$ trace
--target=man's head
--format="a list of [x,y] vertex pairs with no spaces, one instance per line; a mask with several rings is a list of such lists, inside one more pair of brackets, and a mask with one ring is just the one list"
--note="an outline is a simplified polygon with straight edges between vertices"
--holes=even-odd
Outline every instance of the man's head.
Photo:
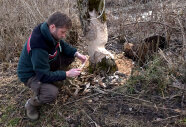
[[62,39],[63,38],[65,38],[66,34],[67,31],[69,31],[67,30],[71,28],[72,24],[72,22],[70,18],[66,15],[60,12],[56,12],[54,13],[48,18],[47,23],[49,27],[49,29],[53,37],[58,41]]

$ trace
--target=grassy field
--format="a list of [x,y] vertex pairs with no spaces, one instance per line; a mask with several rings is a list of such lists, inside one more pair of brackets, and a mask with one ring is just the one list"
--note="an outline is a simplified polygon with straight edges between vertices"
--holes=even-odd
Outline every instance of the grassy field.
[[[73,29],[70,31],[76,32],[78,36],[72,44],[81,52],[87,55],[87,51],[86,44],[84,40],[78,15],[76,0],[51,0],[35,0],[31,1],[27,0],[0,0],[0,9],[1,13],[0,18],[0,126],[3,127],[182,127],[186,126],[186,101],[185,97],[186,73],[185,49],[186,43],[186,26],[185,22],[186,12],[185,0],[170,0],[159,1],[153,0],[145,1],[106,0],[107,23],[109,35],[108,43],[105,47],[114,54],[120,63],[120,67],[125,73],[122,75],[115,75],[102,77],[99,75],[93,75],[88,73],[81,78],[67,80],[66,82],[58,82],[63,85],[60,88],[60,93],[55,103],[42,106],[40,110],[40,119],[37,121],[31,121],[26,117],[24,108],[25,102],[29,99],[32,94],[29,88],[25,87],[18,79],[17,74],[17,64],[23,45],[33,28],[38,24],[45,21],[48,16],[52,13],[59,10],[69,15],[73,22]],[[123,44],[126,42],[138,43],[151,35],[160,35],[169,40],[169,47],[162,51],[155,53],[149,61],[145,63],[143,67],[139,67],[134,60],[134,68],[129,68],[132,62],[124,56],[123,49]],[[73,84],[85,84],[90,82],[90,92],[83,94],[73,95],[74,89]],[[132,71],[131,76],[128,75],[127,69]],[[100,85],[104,83],[106,88]],[[122,56],[119,61],[119,55]]]

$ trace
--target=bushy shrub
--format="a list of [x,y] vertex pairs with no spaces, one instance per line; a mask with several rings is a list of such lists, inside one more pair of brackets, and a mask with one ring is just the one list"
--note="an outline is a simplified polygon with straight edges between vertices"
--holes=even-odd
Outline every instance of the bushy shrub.
[[127,86],[130,93],[134,93],[144,91],[144,93],[149,94],[161,95],[164,96],[164,95],[167,91],[167,87],[171,84],[170,71],[167,64],[166,63],[161,57],[161,56],[156,55],[158,56],[154,56],[153,60],[149,62],[149,64],[144,68],[138,69],[133,71],[133,73],[131,77],[127,83]]

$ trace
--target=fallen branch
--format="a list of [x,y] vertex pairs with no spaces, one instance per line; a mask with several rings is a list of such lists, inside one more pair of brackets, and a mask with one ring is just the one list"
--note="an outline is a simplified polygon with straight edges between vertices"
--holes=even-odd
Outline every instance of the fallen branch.
[[180,116],[181,115],[177,115],[175,116],[171,116],[164,119],[160,118],[156,118],[158,119],[152,121],[152,123],[156,122],[160,122],[165,121],[169,119],[176,118]]
[[95,96],[100,94],[102,93],[96,93],[94,94],[93,94],[89,96],[83,97],[79,99],[69,102],[68,102],[64,104],[63,105],[63,106],[71,104],[85,99]]
[[154,103],[143,99],[142,99],[135,97],[124,94],[115,92],[112,90],[103,90],[110,93],[112,93],[124,96],[130,98],[141,101],[148,103],[149,103],[153,104]]
[[92,122],[93,123],[95,124],[95,127],[100,127],[88,114],[83,110],[81,110]]
[[[71,102],[66,102],[68,103],[63,104],[63,106],[67,105],[80,101],[91,97],[96,96],[100,94],[103,94],[103,93],[99,91],[99,93],[97,90],[98,93],[93,94],[89,96],[83,97],[79,99],[75,100]],[[116,90],[117,89],[121,87],[115,87],[117,88],[113,88],[112,91]],[[107,93],[104,92],[105,95]]]

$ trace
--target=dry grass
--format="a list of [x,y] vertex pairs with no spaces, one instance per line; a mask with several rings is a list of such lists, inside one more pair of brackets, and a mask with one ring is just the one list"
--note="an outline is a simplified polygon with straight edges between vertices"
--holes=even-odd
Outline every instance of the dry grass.
[[55,0],[51,1],[47,0],[41,0],[43,1],[37,0],[32,1],[26,0],[17,0],[13,1],[9,0],[1,0],[0,3],[1,8],[0,9],[1,13],[0,20],[1,21],[0,28],[0,61],[12,61],[14,57],[19,57],[22,47],[28,36],[34,27],[38,24],[42,22],[46,21],[47,17],[56,11],[60,11],[69,15],[72,20],[75,27],[79,25],[78,23],[78,19],[75,6],[75,0],[70,2],[67,0],[59,1],[61,0]]

